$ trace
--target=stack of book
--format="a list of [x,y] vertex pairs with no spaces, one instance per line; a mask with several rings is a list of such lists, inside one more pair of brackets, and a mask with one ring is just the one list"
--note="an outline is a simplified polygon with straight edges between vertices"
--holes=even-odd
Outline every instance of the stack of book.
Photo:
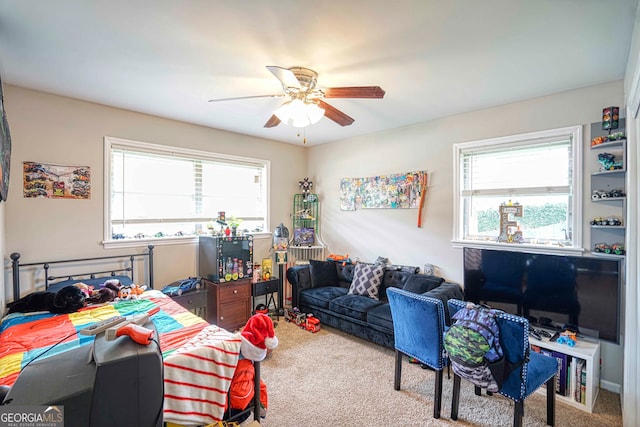
[[535,345],[531,345],[531,350],[543,354],[556,358],[558,362],[558,371],[556,377],[556,385],[555,389],[556,393],[566,397],[572,397],[577,402],[585,404],[586,400],[586,387],[587,381],[586,360],[556,351],[549,350]]

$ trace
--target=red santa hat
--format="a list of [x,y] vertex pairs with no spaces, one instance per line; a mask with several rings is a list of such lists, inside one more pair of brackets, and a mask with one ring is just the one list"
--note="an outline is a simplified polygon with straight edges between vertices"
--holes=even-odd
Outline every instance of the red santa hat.
[[278,343],[277,337],[275,336],[273,323],[270,317],[265,314],[258,313],[250,317],[241,333],[241,353],[246,358],[255,361],[261,361],[267,356],[267,349],[273,349],[277,347]]

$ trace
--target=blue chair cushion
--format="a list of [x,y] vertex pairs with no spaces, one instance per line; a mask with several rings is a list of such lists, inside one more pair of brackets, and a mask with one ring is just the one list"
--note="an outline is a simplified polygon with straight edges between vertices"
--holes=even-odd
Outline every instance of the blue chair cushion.
[[348,290],[344,288],[336,286],[324,286],[326,287],[315,288],[303,290],[300,295],[300,303],[312,306],[324,308],[328,308],[330,301],[338,297],[346,295]]
[[541,386],[549,380],[553,375],[557,373],[558,362],[556,358],[531,351],[529,363],[527,365],[527,371],[526,388],[524,397],[526,397],[537,390]]
[[333,312],[364,321],[366,321],[368,311],[382,304],[380,301],[364,296],[350,294],[332,299],[329,304],[329,309]]
[[445,363],[443,353],[444,306],[440,300],[401,290],[389,290],[388,295],[393,316],[393,321],[395,348],[404,354],[412,356],[421,362],[435,369],[442,369]]

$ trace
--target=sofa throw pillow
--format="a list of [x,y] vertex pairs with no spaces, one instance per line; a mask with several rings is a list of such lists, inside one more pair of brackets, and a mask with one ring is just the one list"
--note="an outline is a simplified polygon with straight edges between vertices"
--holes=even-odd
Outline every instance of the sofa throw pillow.
[[349,289],[348,294],[367,296],[376,300],[379,300],[379,290],[381,286],[385,269],[384,265],[377,265],[358,263],[355,267],[353,280]]
[[313,288],[328,286],[338,286],[338,276],[336,262],[332,261],[309,260],[309,265],[311,280],[311,284]]
[[431,275],[427,275],[415,274],[411,276],[403,288],[405,291],[421,294],[427,292],[441,285],[445,278]]

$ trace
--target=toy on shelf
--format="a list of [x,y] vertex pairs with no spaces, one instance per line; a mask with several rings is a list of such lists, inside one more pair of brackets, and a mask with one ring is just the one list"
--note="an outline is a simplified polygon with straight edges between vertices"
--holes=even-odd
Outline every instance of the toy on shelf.
[[175,281],[165,286],[161,291],[165,294],[171,296],[179,296],[185,293],[194,291],[199,290],[202,286],[200,277],[191,277]]
[[619,125],[619,107],[613,106],[603,108],[602,113],[602,130],[606,130],[610,133],[614,129],[618,129]]
[[616,243],[612,245],[605,243],[599,243],[594,246],[594,252],[599,253],[619,255],[625,255],[625,250],[623,243]]
[[626,195],[623,190],[617,189],[609,191],[599,190],[593,190],[592,195],[592,200],[595,200],[611,198],[616,198],[625,197]]
[[616,227],[622,226],[622,222],[619,218],[612,216],[606,218],[600,217],[595,217],[590,223],[591,225],[604,226],[618,226]]
[[574,332],[567,330],[563,332],[562,332],[556,342],[559,344],[565,344],[569,346],[569,347],[573,347],[576,345],[577,341],[577,334]]
[[302,192],[304,201],[306,201],[308,196],[310,195],[310,192],[313,187],[313,182],[308,179],[310,178],[306,177],[303,180],[299,181],[299,185],[300,189]]
[[614,243],[611,247],[612,253],[616,255],[623,255],[626,253],[624,245],[621,243]]
[[302,220],[311,220],[311,221],[315,220],[315,216],[314,218],[310,213],[310,209],[306,208],[305,208],[296,212],[296,218]]
[[262,272],[262,279],[266,281],[266,280],[270,280],[272,276],[272,259],[270,258],[263,258],[262,260],[262,264],[261,268]]
[[626,138],[623,132],[615,132],[617,133],[612,133],[608,135],[594,137],[591,142],[591,147],[594,147],[601,144],[608,142],[618,141]]
[[623,161],[615,161],[616,157],[614,154],[605,152],[598,155],[598,160],[601,165],[600,170],[601,172],[606,171],[619,170],[623,169]]

